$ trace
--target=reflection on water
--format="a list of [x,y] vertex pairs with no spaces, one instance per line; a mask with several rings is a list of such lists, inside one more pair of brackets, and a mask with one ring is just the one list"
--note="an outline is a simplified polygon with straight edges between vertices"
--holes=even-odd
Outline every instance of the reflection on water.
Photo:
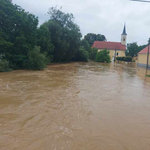
[[102,150],[150,150],[150,78],[146,77],[144,68],[138,68],[133,64],[103,64],[90,62],[88,63],[81,63],[59,64],[51,65],[44,71],[15,71],[8,73],[1,73],[0,76],[0,150]]

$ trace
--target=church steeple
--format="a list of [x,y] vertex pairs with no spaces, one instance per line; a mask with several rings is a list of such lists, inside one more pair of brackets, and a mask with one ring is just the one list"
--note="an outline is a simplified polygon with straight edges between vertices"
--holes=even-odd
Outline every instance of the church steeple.
[[121,43],[122,45],[126,45],[127,37],[126,29],[126,25],[124,24],[123,34],[122,32],[121,37]]
[[126,32],[126,25],[124,23],[124,27],[122,35],[127,35]]

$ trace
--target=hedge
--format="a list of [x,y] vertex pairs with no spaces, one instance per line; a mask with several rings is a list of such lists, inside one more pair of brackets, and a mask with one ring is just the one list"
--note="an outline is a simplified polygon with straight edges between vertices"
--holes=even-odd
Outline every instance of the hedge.
[[128,56],[126,57],[118,57],[115,59],[119,61],[132,62],[132,57]]

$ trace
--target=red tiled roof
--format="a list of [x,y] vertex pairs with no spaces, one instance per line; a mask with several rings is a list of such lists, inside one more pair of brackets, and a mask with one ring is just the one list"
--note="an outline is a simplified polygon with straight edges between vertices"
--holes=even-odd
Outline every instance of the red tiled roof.
[[93,48],[101,49],[105,49],[105,48],[109,50],[116,50],[114,49],[119,50],[124,50],[125,51],[126,50],[126,46],[121,44],[122,43],[116,42],[111,42],[99,41],[95,41],[93,45],[92,44],[92,48],[95,47]]
[[[148,52],[148,46],[146,47],[142,50],[138,53],[140,54],[147,54]],[[149,54],[150,52],[150,44],[149,46]]]

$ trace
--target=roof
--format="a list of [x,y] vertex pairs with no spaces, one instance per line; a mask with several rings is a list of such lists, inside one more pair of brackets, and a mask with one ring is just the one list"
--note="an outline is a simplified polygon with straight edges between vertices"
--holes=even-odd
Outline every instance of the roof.
[[127,35],[126,32],[126,26],[124,24],[124,27],[122,35]]
[[99,41],[95,41],[93,45],[92,44],[92,48],[102,49],[106,49],[105,48],[109,50],[124,50],[125,51],[126,50],[126,46],[121,44],[120,42],[111,42]]
[[[148,52],[148,46],[146,47],[137,54],[147,54]],[[150,52],[150,44],[149,46],[149,54]]]

